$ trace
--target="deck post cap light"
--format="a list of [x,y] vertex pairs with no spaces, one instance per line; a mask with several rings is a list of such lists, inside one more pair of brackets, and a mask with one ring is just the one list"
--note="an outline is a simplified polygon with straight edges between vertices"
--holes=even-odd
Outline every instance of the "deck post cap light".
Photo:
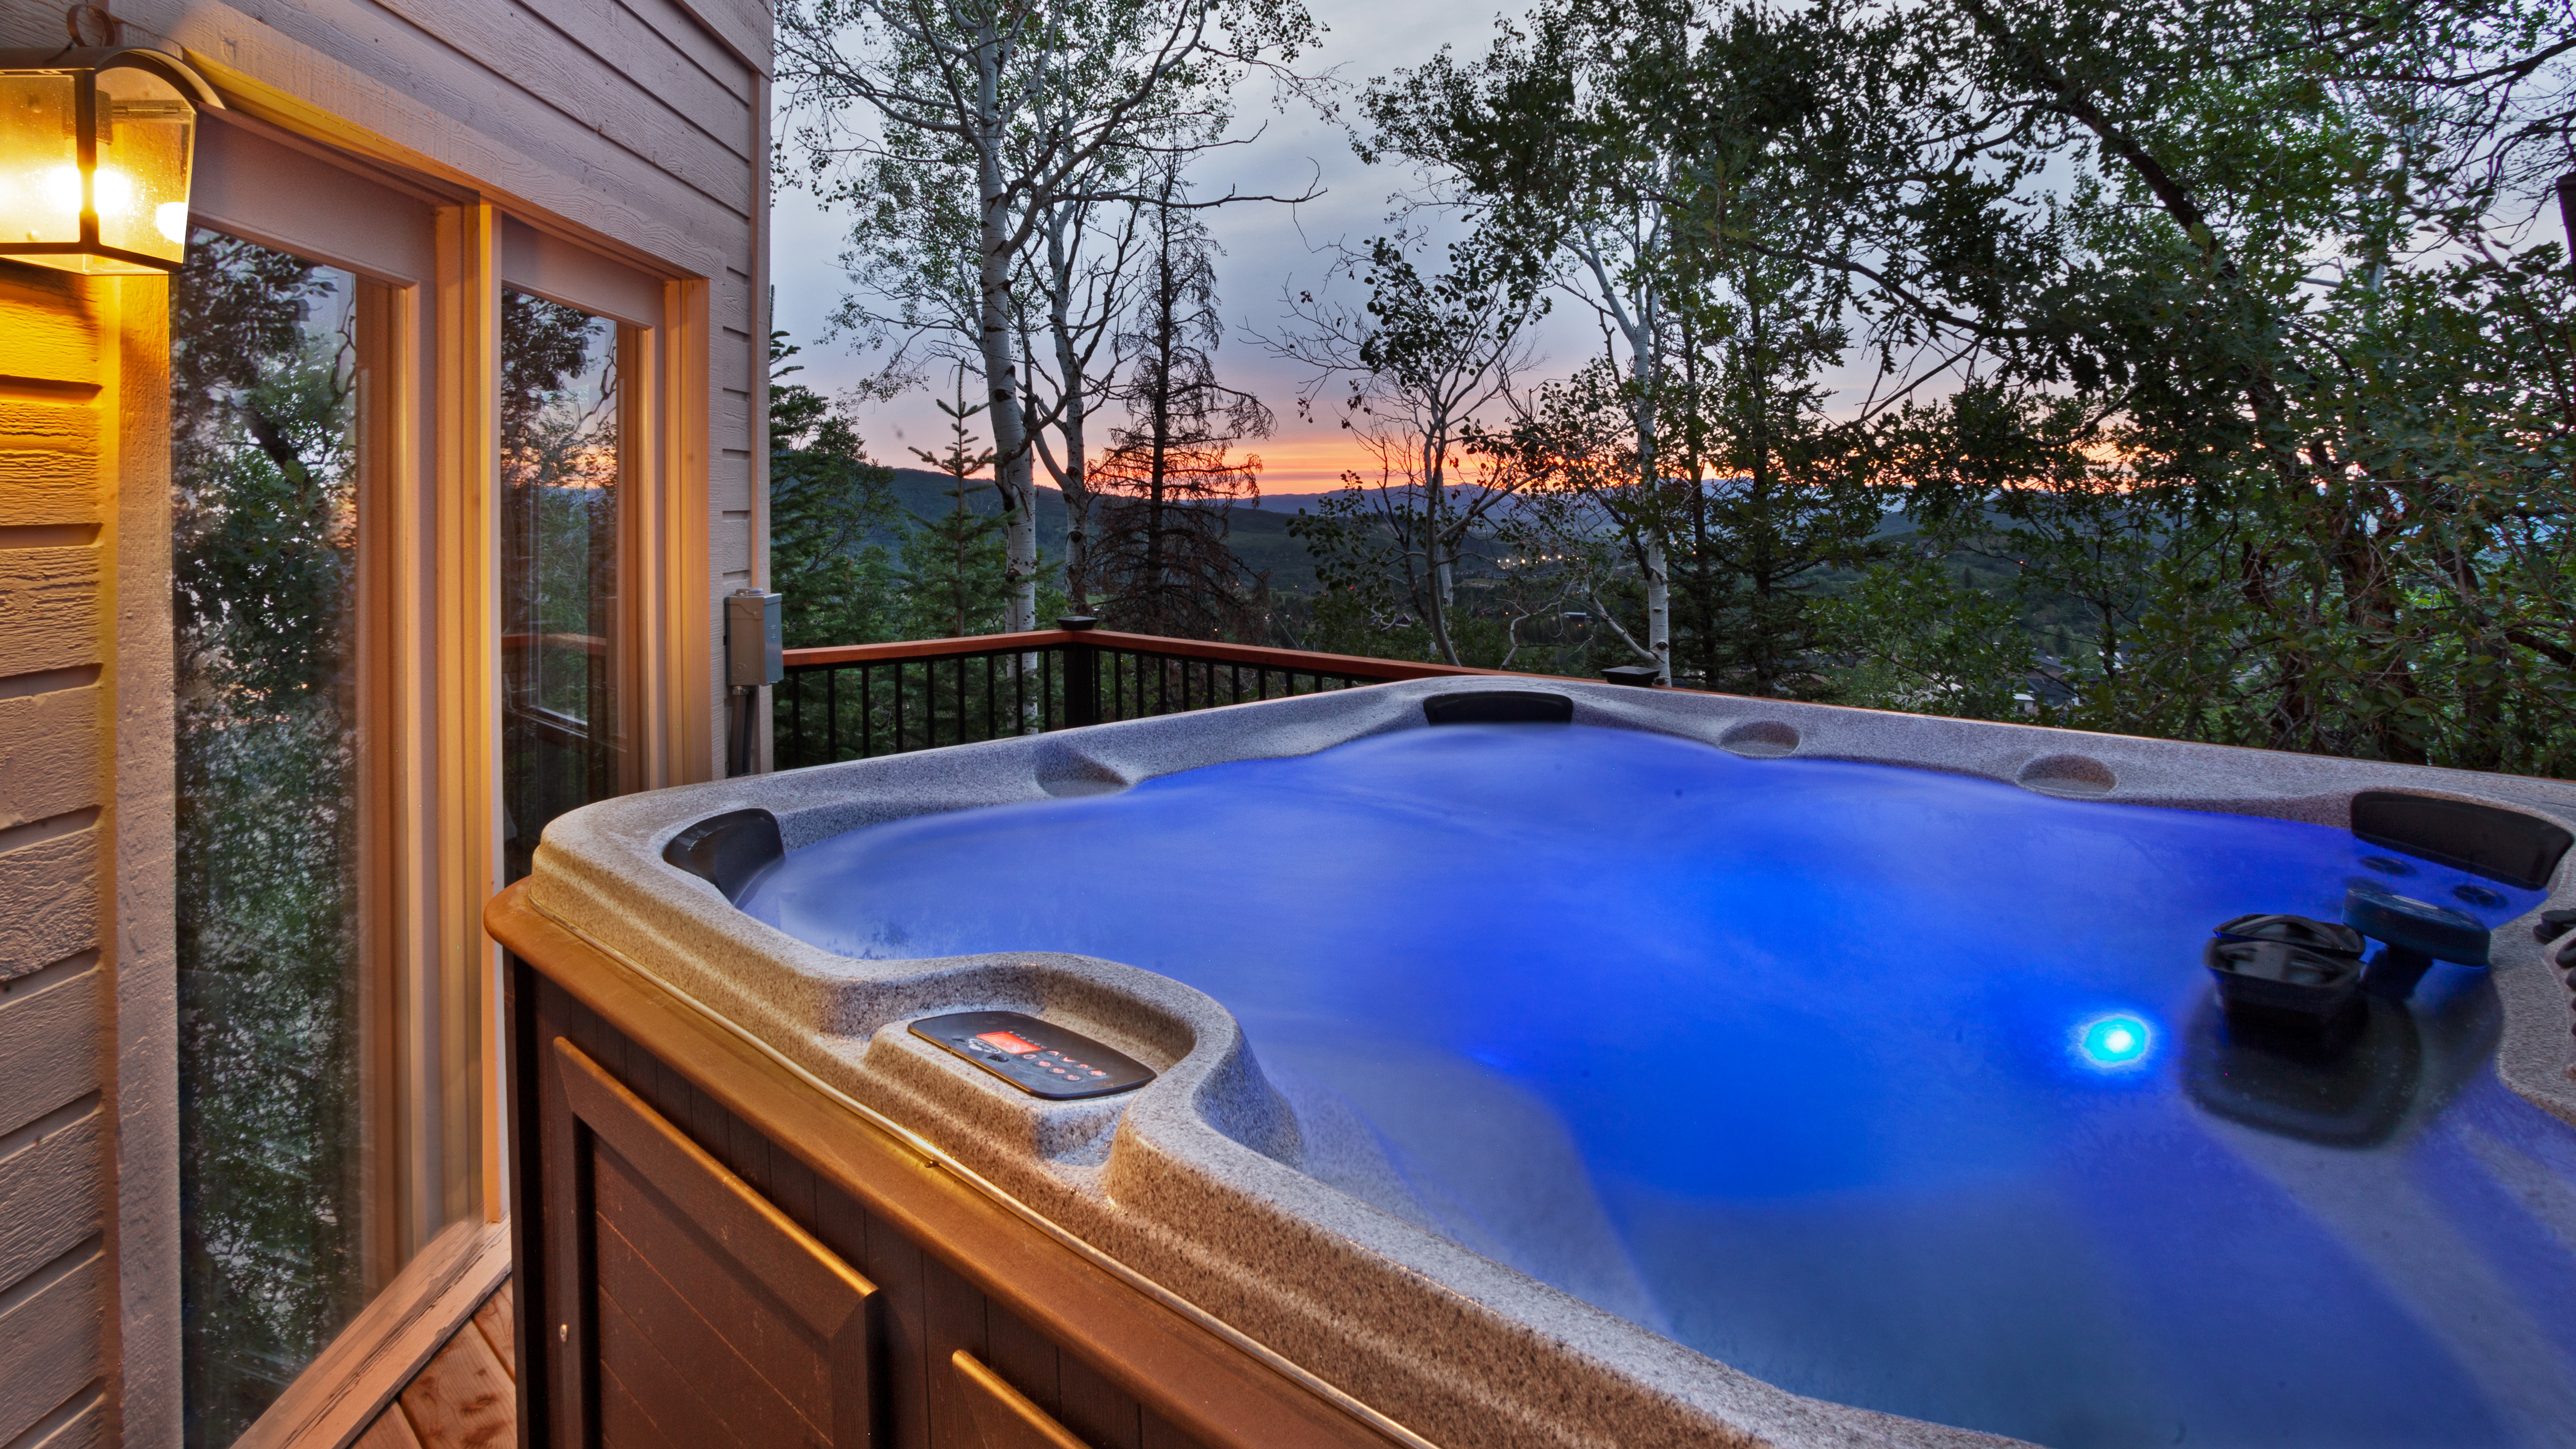
[[223,107],[205,80],[175,58],[150,49],[104,47],[0,51],[0,258],[88,275],[159,275],[176,270],[184,259],[197,112]]

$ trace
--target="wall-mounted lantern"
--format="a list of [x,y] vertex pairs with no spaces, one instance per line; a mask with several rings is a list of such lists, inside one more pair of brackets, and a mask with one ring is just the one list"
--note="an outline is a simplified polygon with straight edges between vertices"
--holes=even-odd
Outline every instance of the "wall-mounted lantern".
[[197,111],[223,108],[210,87],[188,67],[165,54],[138,48],[76,48],[51,51],[0,51],[0,258],[90,275],[160,274],[176,270],[184,258]]

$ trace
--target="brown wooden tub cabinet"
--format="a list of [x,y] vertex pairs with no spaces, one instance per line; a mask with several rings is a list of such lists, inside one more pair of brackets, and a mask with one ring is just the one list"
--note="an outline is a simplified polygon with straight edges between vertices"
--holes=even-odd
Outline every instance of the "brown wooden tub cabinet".
[[1187,1445],[1299,1449],[1396,1444],[1359,1418],[1130,1284],[807,1082],[696,1006],[594,949],[529,908],[524,882],[491,902],[485,925],[511,953],[505,994],[521,1441],[531,1446],[677,1449],[894,1446],[899,1449],[1174,1449]]

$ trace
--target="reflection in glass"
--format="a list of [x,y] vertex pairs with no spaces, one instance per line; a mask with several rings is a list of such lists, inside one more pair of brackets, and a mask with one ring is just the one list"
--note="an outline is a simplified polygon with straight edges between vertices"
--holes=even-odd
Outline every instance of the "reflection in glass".
[[377,1206],[367,1186],[369,1010],[357,874],[361,794],[357,699],[359,285],[352,275],[202,230],[171,287],[177,910],[186,1443],[212,1449],[231,1444],[365,1303],[390,1264],[370,1246]]
[[620,438],[616,325],[567,306],[512,291],[504,295],[502,336],[501,553],[505,879],[525,876],[545,823],[567,810],[618,793],[621,756],[617,691]]

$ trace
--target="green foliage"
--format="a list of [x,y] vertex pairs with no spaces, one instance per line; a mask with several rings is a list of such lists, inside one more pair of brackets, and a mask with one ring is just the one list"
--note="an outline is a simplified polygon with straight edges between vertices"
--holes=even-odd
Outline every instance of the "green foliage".
[[974,449],[967,422],[985,409],[965,402],[965,369],[957,371],[955,401],[937,404],[953,425],[951,442],[944,454],[915,449],[915,454],[949,476],[951,508],[935,518],[918,520],[919,526],[904,539],[901,553],[909,638],[942,638],[1004,631],[1011,591],[1005,540],[1007,514],[980,515],[969,507],[970,497],[995,485],[971,483],[975,475],[994,465],[992,451]]
[[[2409,761],[2564,774],[2576,769],[2576,607],[2565,573],[2576,424],[2576,299],[2551,204],[2576,103],[2576,43],[2563,8],[2512,0],[2389,0],[2331,14],[2269,0],[1944,0],[1894,11],[1835,0],[1798,7],[1547,3],[1474,62],[1450,57],[1372,88],[1370,145],[1432,168],[1453,200],[1551,252],[1629,350],[1616,364],[1636,493],[1602,495],[1638,560],[1671,550],[1680,659],[1720,684],[1797,693],[1801,671],[1907,707],[1994,711],[2033,664],[2059,716],[2092,727]],[[1869,568],[1874,508],[1902,510],[1943,562]],[[2006,602],[2039,625],[2027,656],[1990,631]],[[1663,485],[1680,477],[1724,482],[1736,500],[1703,530],[1708,491]],[[2000,597],[1949,583],[1966,563],[2010,574]],[[1874,371],[1865,394],[1832,397],[1823,380]]]
[[1490,536],[1520,479],[1497,469],[1460,467],[1484,436],[1480,413],[1510,393],[1530,361],[1528,330],[1547,311],[1543,272],[1520,238],[1499,228],[1480,230],[1446,247],[1445,267],[1427,276],[1411,255],[1425,243],[1409,233],[1373,238],[1365,251],[1346,254],[1335,267],[1368,290],[1359,307],[1304,292],[1291,303],[1292,329],[1264,343],[1276,356],[1311,369],[1313,380],[1298,398],[1301,411],[1311,412],[1322,392],[1340,386],[1342,421],[1371,459],[1370,469],[1345,471],[1342,488],[1289,526],[1314,556],[1325,589],[1357,590],[1371,613],[1382,616],[1395,601],[1425,624],[1439,660],[1455,664],[1465,658],[1451,619],[1466,551],[1474,540]]
[[977,514],[966,507],[966,498],[977,490],[961,488],[952,494],[957,506],[917,526],[905,539],[901,551],[901,574],[905,587],[904,637],[926,639],[1001,632],[1005,629],[1008,594],[1002,515]]
[[358,747],[354,691],[356,476],[351,277],[234,239],[198,232],[172,288],[173,536],[182,1299],[187,1443],[229,1445],[364,1303],[367,1293],[359,910],[356,896]]
[[2036,664],[2034,646],[2014,605],[1952,575],[1937,561],[1920,559],[1871,565],[1854,588],[1817,605],[1821,631],[1841,641],[1852,663],[1836,672],[1838,702],[1966,718],[2005,719],[2038,712],[2016,699]]
[[[784,596],[783,642],[791,648],[875,642],[897,637],[900,615],[899,582],[890,550],[880,537],[900,530],[903,515],[892,494],[893,470],[869,461],[851,418],[814,390],[778,380],[796,368],[774,368],[770,397],[770,586]],[[798,351],[774,333],[770,354],[773,365]]]

